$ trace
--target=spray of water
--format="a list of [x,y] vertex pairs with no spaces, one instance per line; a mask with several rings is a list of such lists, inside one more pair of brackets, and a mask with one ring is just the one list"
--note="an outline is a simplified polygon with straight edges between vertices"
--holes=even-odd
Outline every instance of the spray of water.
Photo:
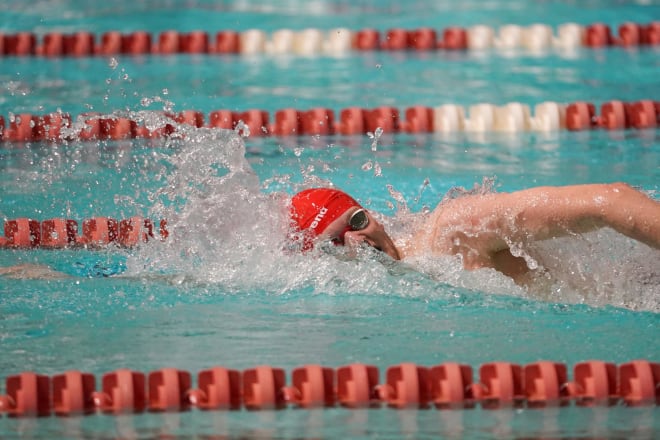
[[[160,274],[173,283],[214,286],[210,290],[240,294],[259,291],[275,294],[324,293],[378,294],[430,298],[455,298],[467,290],[493,294],[501,294],[559,302],[584,303],[595,305],[611,304],[635,309],[660,310],[657,293],[660,286],[657,269],[639,264],[640,260],[658,261],[654,251],[626,241],[611,231],[603,231],[574,240],[552,241],[529,249],[510,243],[514,252],[526,259],[538,274],[534,283],[526,287],[517,286],[513,281],[492,269],[465,271],[458,257],[428,255],[395,263],[369,248],[361,249],[356,258],[345,258],[340,248],[331,253],[317,248],[306,254],[292,252],[287,237],[291,231],[288,210],[289,193],[314,185],[332,185],[314,175],[314,167],[301,162],[300,171],[304,178],[303,184],[295,185],[287,174],[261,183],[247,161],[244,140],[246,130],[233,131],[180,126],[175,137],[168,142],[172,153],[162,156],[166,164],[161,175],[163,185],[150,196],[152,206],[149,217],[168,219],[170,237],[165,242],[151,243],[138,249],[127,261],[128,275]],[[393,186],[379,179],[391,197],[395,215],[390,217],[374,213],[394,238],[404,239],[427,220],[429,209],[413,214],[404,195]],[[455,188],[448,192],[445,199],[495,191],[495,180],[488,178],[471,189]],[[613,274],[609,263],[592,264],[594,251],[598,256],[614,255],[620,268]],[[157,117],[144,111],[142,118],[157,126],[163,123]],[[288,193],[268,193],[263,189],[274,183]],[[611,251],[623,244],[629,249],[624,253]],[[428,179],[424,179],[420,191],[432,184]]]
[[[169,238],[162,242],[151,242],[135,250],[128,258],[126,275],[152,279],[155,274],[171,283],[195,286],[212,286],[211,290],[227,293],[245,294],[256,290],[276,294],[297,294],[301,292],[331,294],[339,293],[400,295],[405,296],[455,298],[456,288],[427,276],[406,263],[397,263],[368,247],[360,249],[356,258],[347,258],[340,247],[331,252],[317,248],[306,254],[291,250],[290,241],[289,196],[284,193],[263,192],[263,187],[273,182],[260,182],[246,159],[244,139],[233,131],[187,127],[181,126],[178,138],[169,141],[171,152],[161,157],[166,163],[161,176],[164,185],[150,196],[152,205],[148,217],[168,219]],[[292,191],[315,185],[330,185],[302,166],[301,173],[306,174],[303,184],[292,186],[288,175],[278,178],[278,184],[289,185]],[[387,217],[376,214],[392,230],[406,228],[414,221],[413,216]]]
[[[399,262],[389,260],[370,248],[360,249],[356,258],[348,258],[338,249],[328,253],[317,249],[305,255],[291,251],[287,239],[290,229],[288,210],[289,194],[310,186],[329,186],[334,183],[317,176],[318,161],[305,162],[304,147],[298,146],[291,150],[299,160],[299,175],[280,174],[260,182],[247,160],[244,139],[250,137],[250,127],[240,121],[234,131],[199,128],[178,124],[164,115],[173,112],[176,106],[169,98],[167,88],[158,96],[137,98],[138,108],[115,111],[109,116],[127,117],[153,131],[172,125],[176,126],[176,132],[143,159],[147,168],[134,184],[134,194],[117,195],[113,201],[130,215],[145,214],[154,219],[168,219],[169,238],[163,242],[153,241],[132,251],[127,260],[127,275],[147,279],[165,279],[169,282],[211,286],[209,291],[245,293],[260,291],[277,294],[314,293],[334,293],[377,294],[431,298],[460,296],[466,291],[510,295],[559,302],[583,303],[599,306],[609,304],[636,309],[660,311],[660,281],[658,252],[633,242],[609,230],[532,245],[509,242],[512,253],[523,258],[534,271],[534,279],[525,289],[493,269],[465,271],[458,257],[425,255]],[[399,244],[411,237],[414,231],[422,227],[435,206],[423,206],[420,212],[412,212],[425,190],[434,186],[430,178],[421,180],[418,195],[410,202],[403,192],[390,183],[377,160],[383,130],[378,128],[364,138],[364,147],[373,154],[360,168],[373,175],[373,185],[389,194],[392,217],[373,213]],[[70,148],[52,148],[50,156],[41,161],[49,184],[55,184],[60,177],[56,171],[64,163],[71,164],[66,173],[84,165],[86,150],[73,141]],[[108,94],[125,96],[124,84],[131,81],[116,59],[110,59],[111,78],[107,80]],[[487,178],[470,189],[456,187],[447,192],[440,204],[449,199],[497,191],[495,178]],[[73,139],[85,126],[84,119],[77,119],[62,135]],[[159,187],[143,196],[145,182]],[[320,163],[324,171],[336,165]],[[123,162],[118,154],[115,167],[121,167]],[[66,217],[77,216],[67,208]],[[273,188],[287,192],[274,194]]]

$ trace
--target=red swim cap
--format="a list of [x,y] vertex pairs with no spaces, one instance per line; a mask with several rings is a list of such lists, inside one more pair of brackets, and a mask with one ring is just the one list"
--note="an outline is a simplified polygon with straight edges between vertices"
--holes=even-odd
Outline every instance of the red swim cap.
[[314,188],[305,190],[293,196],[292,201],[291,217],[295,222],[300,230],[309,231],[312,236],[317,236],[323,232],[331,223],[352,207],[360,207],[359,203],[345,193],[336,189],[324,188]]

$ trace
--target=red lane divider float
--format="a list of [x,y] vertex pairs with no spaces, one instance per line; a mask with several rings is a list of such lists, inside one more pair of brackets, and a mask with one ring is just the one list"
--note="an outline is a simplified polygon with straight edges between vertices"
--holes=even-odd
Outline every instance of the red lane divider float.
[[0,397],[0,410],[11,417],[60,416],[85,415],[100,412],[111,414],[150,412],[175,412],[186,411],[194,407],[203,410],[280,410],[291,406],[303,408],[325,408],[339,406],[347,408],[414,408],[460,409],[480,406],[485,409],[504,408],[539,408],[565,406],[572,403],[579,406],[609,406],[621,403],[629,406],[660,405],[660,364],[643,360],[636,360],[618,365],[594,359],[574,365],[572,381],[568,378],[566,364],[547,361],[541,361],[522,366],[506,362],[494,362],[480,365],[477,377],[473,377],[472,366],[448,362],[430,368],[410,363],[388,366],[384,382],[380,382],[379,370],[375,366],[356,363],[334,369],[317,365],[306,365],[293,369],[287,383],[287,374],[283,369],[270,366],[260,366],[242,371],[215,367],[197,373],[195,388],[190,371],[165,368],[145,374],[141,372],[122,369],[103,374],[98,390],[93,374],[72,370],[50,377],[32,372],[23,372],[6,378],[6,395]]
[[629,102],[615,100],[604,102],[600,107],[600,114],[596,114],[596,105],[586,102],[567,103],[545,102],[535,105],[533,113],[528,105],[514,102],[499,106],[486,103],[471,105],[466,109],[459,105],[447,104],[435,107],[415,106],[400,111],[397,107],[385,106],[371,109],[358,107],[341,108],[338,119],[332,109],[319,107],[308,110],[287,109],[277,110],[272,119],[267,111],[255,109],[239,112],[224,110],[211,111],[206,117],[201,111],[188,110],[177,113],[159,112],[160,122],[159,128],[149,128],[142,123],[127,117],[89,113],[80,114],[74,121],[70,115],[63,113],[36,115],[26,113],[12,115],[6,120],[0,115],[0,140],[7,142],[58,142],[72,140],[114,140],[171,136],[183,124],[198,127],[210,127],[237,130],[248,136],[347,135],[362,135],[380,128],[386,133],[417,133],[496,132],[515,133],[531,131],[545,132],[567,130],[574,131],[600,129],[616,130],[627,129],[652,129],[660,125],[660,101],[644,100]]
[[555,48],[571,49],[580,47],[599,48],[614,46],[631,47],[660,44],[660,21],[644,24],[626,22],[619,25],[616,37],[608,25],[599,23],[583,26],[573,23],[559,25],[555,34],[549,25],[537,24],[525,27],[511,24],[495,29],[480,24],[469,28],[449,27],[440,31],[430,28],[410,29],[394,28],[383,32],[373,29],[351,30],[342,28],[325,31],[310,29],[295,31],[287,29],[278,30],[269,35],[262,31],[254,29],[238,32],[226,29],[212,34],[202,31],[195,31],[186,33],[170,30],[153,35],[145,31],[126,33],[110,31],[98,36],[85,31],[68,34],[49,32],[40,37],[30,32],[20,32],[12,34],[0,34],[0,56],[88,57],[93,56],[156,54],[164,55],[181,53],[196,54],[256,54],[260,53],[313,55],[324,54],[339,55],[350,51],[399,50],[429,51],[434,50],[480,50],[494,48],[506,49],[521,48],[536,50]]
[[157,227],[159,231],[153,231],[156,227],[151,220],[136,216],[118,221],[112,218],[102,217],[97,217],[86,219],[82,222],[82,234],[78,236],[78,222],[70,219],[56,218],[42,221],[26,218],[8,220],[4,222],[4,237],[0,237],[0,247],[15,248],[34,248],[99,247],[114,244],[124,247],[131,247],[154,238],[158,235],[164,240],[169,235],[166,220],[161,220]]

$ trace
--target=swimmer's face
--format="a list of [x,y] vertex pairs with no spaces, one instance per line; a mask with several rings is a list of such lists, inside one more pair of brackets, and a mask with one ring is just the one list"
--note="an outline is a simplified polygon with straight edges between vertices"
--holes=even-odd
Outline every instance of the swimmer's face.
[[[329,240],[338,245],[346,245],[352,247],[356,246],[363,242],[389,255],[396,260],[400,259],[399,254],[393,242],[386,232],[383,226],[367,211],[358,207],[354,207],[349,209],[343,214],[332,222],[319,237],[322,240]],[[361,226],[366,223],[364,227],[357,229],[356,226]]]

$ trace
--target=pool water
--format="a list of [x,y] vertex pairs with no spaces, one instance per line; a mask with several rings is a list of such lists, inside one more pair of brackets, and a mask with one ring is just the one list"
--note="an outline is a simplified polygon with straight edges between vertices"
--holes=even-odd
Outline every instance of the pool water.
[[[352,262],[322,254],[311,258],[281,252],[282,196],[312,183],[332,183],[356,196],[364,205],[383,214],[386,225],[396,231],[436,205],[451,188],[485,185],[506,192],[531,186],[626,181],[660,200],[660,144],[655,130],[530,133],[385,134],[376,141],[370,136],[246,137],[186,127],[185,139],[0,144],[0,218],[70,218],[146,216],[170,221],[171,238],[130,249],[0,250],[0,268],[20,264],[45,265],[68,276],[62,278],[29,280],[0,277],[0,379],[26,370],[52,375],[76,368],[99,375],[122,367],[147,372],[170,366],[196,373],[215,364],[241,370],[264,364],[290,369],[312,362],[334,367],[360,362],[378,366],[383,376],[386,368],[405,361],[430,366],[451,360],[477,366],[497,359],[522,364],[548,359],[572,365],[592,358],[621,363],[636,359],[659,360],[660,253],[607,230],[544,245],[562,280],[526,291],[495,271],[464,271],[453,259],[432,259],[414,264],[386,265],[367,254]],[[60,109],[74,115],[91,110],[109,114],[132,114],[146,110],[262,110],[363,107],[522,102],[531,106],[544,101],[559,102],[658,99],[658,48],[610,49],[534,54],[523,52],[447,53],[377,52],[353,53],[340,57],[186,55],[74,59],[0,58],[0,113],[46,113]],[[0,418],[2,438],[208,438],[212,436],[246,438],[531,438],[652,438],[660,434],[658,407],[567,408],[443,411],[378,409],[354,411],[348,409],[216,412],[26,419]],[[20,3],[3,4],[2,32],[177,30],[320,28],[404,28],[545,23],[646,23],[660,15],[660,6],[646,2],[590,1],[580,6],[573,2],[477,1],[422,1],[411,4],[366,1],[262,2],[119,1],[106,8],[84,2],[42,2],[29,9]]]

